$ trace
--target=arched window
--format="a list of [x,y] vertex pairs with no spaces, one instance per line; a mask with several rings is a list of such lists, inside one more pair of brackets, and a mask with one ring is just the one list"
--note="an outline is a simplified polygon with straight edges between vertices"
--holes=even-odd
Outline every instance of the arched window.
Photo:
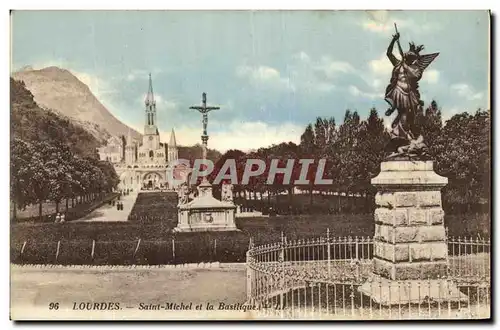
[[147,114],[148,120],[147,118],[148,124],[149,126],[150,124],[150,113]]
[[154,152],[151,150],[149,153],[149,157],[152,158],[154,157]]

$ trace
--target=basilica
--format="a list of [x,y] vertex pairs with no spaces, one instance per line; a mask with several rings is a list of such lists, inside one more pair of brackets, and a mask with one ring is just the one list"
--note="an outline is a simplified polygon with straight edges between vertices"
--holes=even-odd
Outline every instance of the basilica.
[[97,149],[101,160],[111,161],[117,173],[120,178],[119,189],[132,189],[136,190],[153,189],[175,189],[173,181],[168,179],[171,175],[173,170],[170,164],[174,161],[178,159],[178,150],[174,130],[172,129],[170,139],[168,144],[160,142],[160,136],[157,125],[157,120],[156,103],[154,98],[152,82],[150,74],[148,92],[145,101],[145,118],[144,131],[141,142],[133,139],[129,131],[127,138],[114,136],[108,139],[106,146]]

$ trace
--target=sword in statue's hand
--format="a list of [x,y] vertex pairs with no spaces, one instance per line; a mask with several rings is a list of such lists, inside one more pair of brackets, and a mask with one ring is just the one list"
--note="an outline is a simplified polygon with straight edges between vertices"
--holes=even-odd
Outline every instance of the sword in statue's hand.
[[396,23],[394,23],[395,30],[396,32],[397,37],[398,35],[397,43],[398,49],[400,54],[402,58],[402,61],[404,61],[404,55],[401,45],[400,46],[399,34]]

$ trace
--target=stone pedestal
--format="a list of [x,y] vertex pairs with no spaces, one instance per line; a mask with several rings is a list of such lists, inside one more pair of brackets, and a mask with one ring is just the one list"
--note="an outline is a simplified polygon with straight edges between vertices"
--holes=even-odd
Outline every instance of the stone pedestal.
[[176,228],[174,228],[174,232],[188,232],[211,231],[238,231],[235,222],[236,207],[232,202],[220,201],[214,198],[212,194],[212,187],[210,183],[204,180],[198,188],[198,196],[188,203],[178,205],[178,223]]
[[419,303],[426,299],[437,301],[462,300],[466,298],[453,283],[447,280],[447,261],[448,253],[444,223],[444,213],[441,203],[441,190],[447,183],[447,178],[439,176],[433,171],[433,161],[386,161],[381,164],[381,173],[372,179],[372,183],[378,190],[376,195],[375,226],[373,253],[373,277],[358,289],[379,303],[386,305],[402,303]]

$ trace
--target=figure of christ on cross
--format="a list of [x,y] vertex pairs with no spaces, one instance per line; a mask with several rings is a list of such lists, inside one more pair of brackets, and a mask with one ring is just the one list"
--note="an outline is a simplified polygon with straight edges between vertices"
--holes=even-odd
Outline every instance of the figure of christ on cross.
[[[213,110],[219,110],[220,108],[221,107],[211,106],[207,106],[206,94],[204,91],[202,94],[202,105],[200,106],[192,106],[188,108],[190,109],[194,109],[199,111],[202,115],[203,131],[203,135],[201,136],[202,142],[202,156],[204,162],[207,158],[207,148],[208,136],[207,132],[208,118],[208,112],[212,111]],[[207,177],[203,177],[203,182],[205,182]]]
[[218,110],[221,108],[219,107],[211,106],[207,106],[206,101],[206,93],[202,93],[202,105],[200,106],[191,106],[190,109],[194,109],[199,111],[203,116],[203,122],[202,120],[203,126],[203,135],[208,137],[207,132],[208,116],[208,112],[209,112],[213,110]]

